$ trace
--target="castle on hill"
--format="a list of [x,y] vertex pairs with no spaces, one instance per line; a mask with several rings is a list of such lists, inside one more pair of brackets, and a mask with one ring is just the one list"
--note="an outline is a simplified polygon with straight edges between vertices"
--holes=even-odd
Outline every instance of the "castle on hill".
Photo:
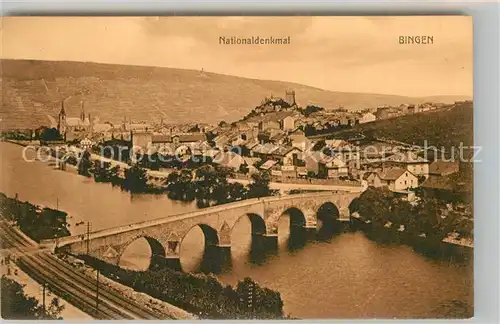
[[270,96],[272,97],[266,97],[261,103],[261,105],[255,108],[255,113],[259,114],[262,113],[268,113],[280,111],[292,111],[297,108],[297,104],[295,98],[295,91],[291,90],[291,91],[286,90],[285,94],[285,98]]

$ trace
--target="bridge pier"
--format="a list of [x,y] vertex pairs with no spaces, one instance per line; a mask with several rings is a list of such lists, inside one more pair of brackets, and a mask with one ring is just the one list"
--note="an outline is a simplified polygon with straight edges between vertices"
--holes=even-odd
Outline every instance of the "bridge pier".
[[313,241],[316,239],[317,231],[317,225],[315,224],[311,225],[305,225],[303,228],[303,230],[305,241]]
[[231,245],[223,245],[209,244],[206,245],[201,266],[200,267],[202,272],[207,272],[218,273],[223,270],[230,269],[232,265],[231,250]]
[[278,251],[278,234],[273,234],[259,233],[261,234],[253,233],[252,236],[251,247],[249,255],[249,259],[251,263],[257,264],[261,264],[271,255],[276,255]]
[[162,255],[152,255],[151,258],[150,265],[148,270],[158,270],[166,268],[169,268],[176,271],[182,271],[181,267],[180,258],[175,256],[172,256],[166,257]]
[[278,249],[278,234],[277,234],[271,233],[273,234],[252,234],[252,247],[254,247],[259,250],[264,251],[273,251]]
[[164,262],[165,267],[169,268],[176,271],[182,271],[182,269],[180,259],[179,257],[166,257],[163,262]]

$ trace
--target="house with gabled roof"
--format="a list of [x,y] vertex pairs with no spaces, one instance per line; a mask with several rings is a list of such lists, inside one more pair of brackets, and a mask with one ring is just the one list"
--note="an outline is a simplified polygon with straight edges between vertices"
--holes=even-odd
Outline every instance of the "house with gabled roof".
[[279,146],[277,149],[272,152],[271,157],[276,160],[280,162],[280,164],[287,166],[294,165],[298,165],[298,161],[303,159],[302,158],[302,152],[299,148],[291,146]]
[[398,167],[405,168],[413,174],[417,176],[422,176],[426,178],[429,176],[429,161],[421,157],[417,156],[417,154],[411,151],[403,152],[396,153],[388,157],[384,161],[384,165],[391,167]]
[[315,173],[318,177],[325,178],[341,178],[348,177],[348,168],[346,163],[338,156],[332,156],[325,154],[321,151],[313,151],[306,153],[304,158],[307,171]]
[[457,161],[453,161],[435,160],[429,166],[429,175],[440,176],[445,176],[459,172],[459,164]]
[[227,168],[230,168],[236,171],[240,169],[241,165],[245,163],[245,161],[241,155],[240,157],[240,155],[230,151],[224,152],[223,153],[222,151],[213,158],[213,162]]
[[417,188],[419,185],[417,176],[408,170],[403,168],[394,167],[392,168],[385,168],[381,171],[377,172],[373,180],[373,186],[378,187],[387,186],[391,191],[398,192],[406,191],[411,188]]

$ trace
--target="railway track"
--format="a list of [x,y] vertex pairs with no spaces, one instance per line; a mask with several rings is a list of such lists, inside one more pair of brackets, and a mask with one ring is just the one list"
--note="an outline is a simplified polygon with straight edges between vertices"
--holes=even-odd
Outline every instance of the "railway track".
[[52,291],[92,316],[98,319],[165,319],[165,317],[141,306],[133,301],[123,296],[118,292],[109,287],[103,285],[99,287],[99,298],[98,307],[96,307],[96,280],[78,271],[68,264],[58,259],[52,255],[46,252],[41,252],[37,254],[29,253],[23,254],[24,250],[32,251],[34,245],[28,241],[19,233],[14,229],[5,223],[0,223],[0,227],[2,234],[2,240],[13,248],[19,251],[17,259],[18,265],[38,282],[47,284]]

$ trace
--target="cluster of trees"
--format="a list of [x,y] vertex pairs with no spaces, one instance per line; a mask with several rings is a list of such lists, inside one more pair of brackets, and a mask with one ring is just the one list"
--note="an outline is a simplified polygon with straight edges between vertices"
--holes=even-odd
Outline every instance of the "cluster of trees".
[[350,123],[346,124],[339,124],[335,123],[331,122],[333,123],[326,123],[323,128],[319,129],[312,125],[306,125],[302,128],[306,136],[311,136],[328,134],[333,132],[348,129],[350,129],[354,126]]
[[124,171],[124,178],[120,177],[120,166],[111,167],[110,162],[90,161],[90,153],[84,152],[78,164],[78,174],[93,178],[97,182],[107,182],[119,186],[123,189],[134,193],[157,192],[166,191],[171,199],[187,201],[196,201],[199,207],[207,207],[241,200],[249,198],[255,198],[273,195],[276,191],[271,190],[269,186],[271,177],[268,172],[257,173],[252,175],[252,182],[247,186],[237,183],[231,183],[227,180],[234,175],[232,170],[215,165],[206,164],[195,169],[186,168],[170,173],[165,182],[163,188],[155,188],[148,184],[147,170],[137,163]]
[[205,319],[283,319],[283,303],[280,293],[260,286],[248,277],[238,283],[236,289],[229,285],[223,285],[214,275],[209,275],[185,273],[166,268],[156,271],[136,271],[124,269],[87,256],[81,256],[85,261],[96,269],[100,269],[102,274],[111,278],[138,291],[146,293],[153,297],[170,303],[200,316]]
[[409,235],[414,237],[424,234],[428,238],[432,240],[440,241],[451,232],[456,232],[465,237],[473,237],[471,220],[462,217],[453,213],[443,216],[443,204],[439,200],[428,198],[421,198],[418,202],[414,204],[396,197],[387,188],[377,188],[369,187],[360,197],[353,200],[350,206],[351,212],[357,212],[363,220],[371,222],[372,228],[376,231],[391,223],[391,230],[398,230],[402,224],[404,227],[404,232]]
[[159,153],[154,153],[150,155],[144,155],[141,159],[137,161],[137,165],[141,167],[153,170],[159,170],[160,168],[181,169],[187,168],[194,169],[208,162],[202,159],[198,159],[190,158],[184,161],[177,156],[173,155],[161,155],[161,157]]
[[6,218],[15,222],[23,232],[37,242],[44,239],[51,239],[70,235],[70,233],[66,219],[68,215],[64,212],[48,208],[44,208],[41,210],[36,206],[27,202],[21,202],[16,199],[9,198],[4,194],[0,192],[0,213]]
[[12,130],[8,131],[2,131],[0,134],[0,138],[4,139],[17,140],[31,140],[32,138],[32,131],[30,130]]
[[60,315],[64,309],[64,305],[61,305],[59,299],[54,297],[50,302],[49,305],[44,308],[34,297],[30,297],[25,294],[23,286],[17,282],[2,275],[1,280],[1,314],[3,319],[12,320],[59,320],[63,319]]
[[57,128],[42,128],[38,134],[37,132],[37,138],[41,141],[49,142],[52,141],[58,141],[63,140],[63,136],[60,133]]
[[305,108],[298,108],[298,111],[304,115],[306,117],[310,116],[313,113],[317,112],[324,111],[324,108],[319,106],[311,105],[309,105]]
[[188,169],[184,169],[179,172],[174,172],[169,175],[166,181],[166,189],[170,198],[180,200],[191,201],[196,200],[198,207],[207,207],[237,201],[249,198],[253,198],[269,196],[275,193],[269,186],[271,176],[267,173],[258,173],[252,175],[252,182],[246,187],[240,183],[230,183],[227,179],[234,175],[231,170],[217,166],[205,165],[193,172]]
[[[267,106],[271,106],[275,107],[280,106],[281,109],[285,108],[289,108],[292,106],[282,98],[267,98],[260,104],[262,105],[257,106],[253,109],[245,116],[244,115],[243,120],[246,120],[253,117],[260,115],[260,110],[261,112],[263,108]],[[220,123],[219,126],[221,126]]]
[[52,128],[43,126],[34,130],[30,129],[26,130],[18,130],[2,132],[1,137],[3,138],[15,140],[29,140],[36,139],[45,142],[55,141],[59,141],[63,140],[63,136],[62,136],[57,128]]

